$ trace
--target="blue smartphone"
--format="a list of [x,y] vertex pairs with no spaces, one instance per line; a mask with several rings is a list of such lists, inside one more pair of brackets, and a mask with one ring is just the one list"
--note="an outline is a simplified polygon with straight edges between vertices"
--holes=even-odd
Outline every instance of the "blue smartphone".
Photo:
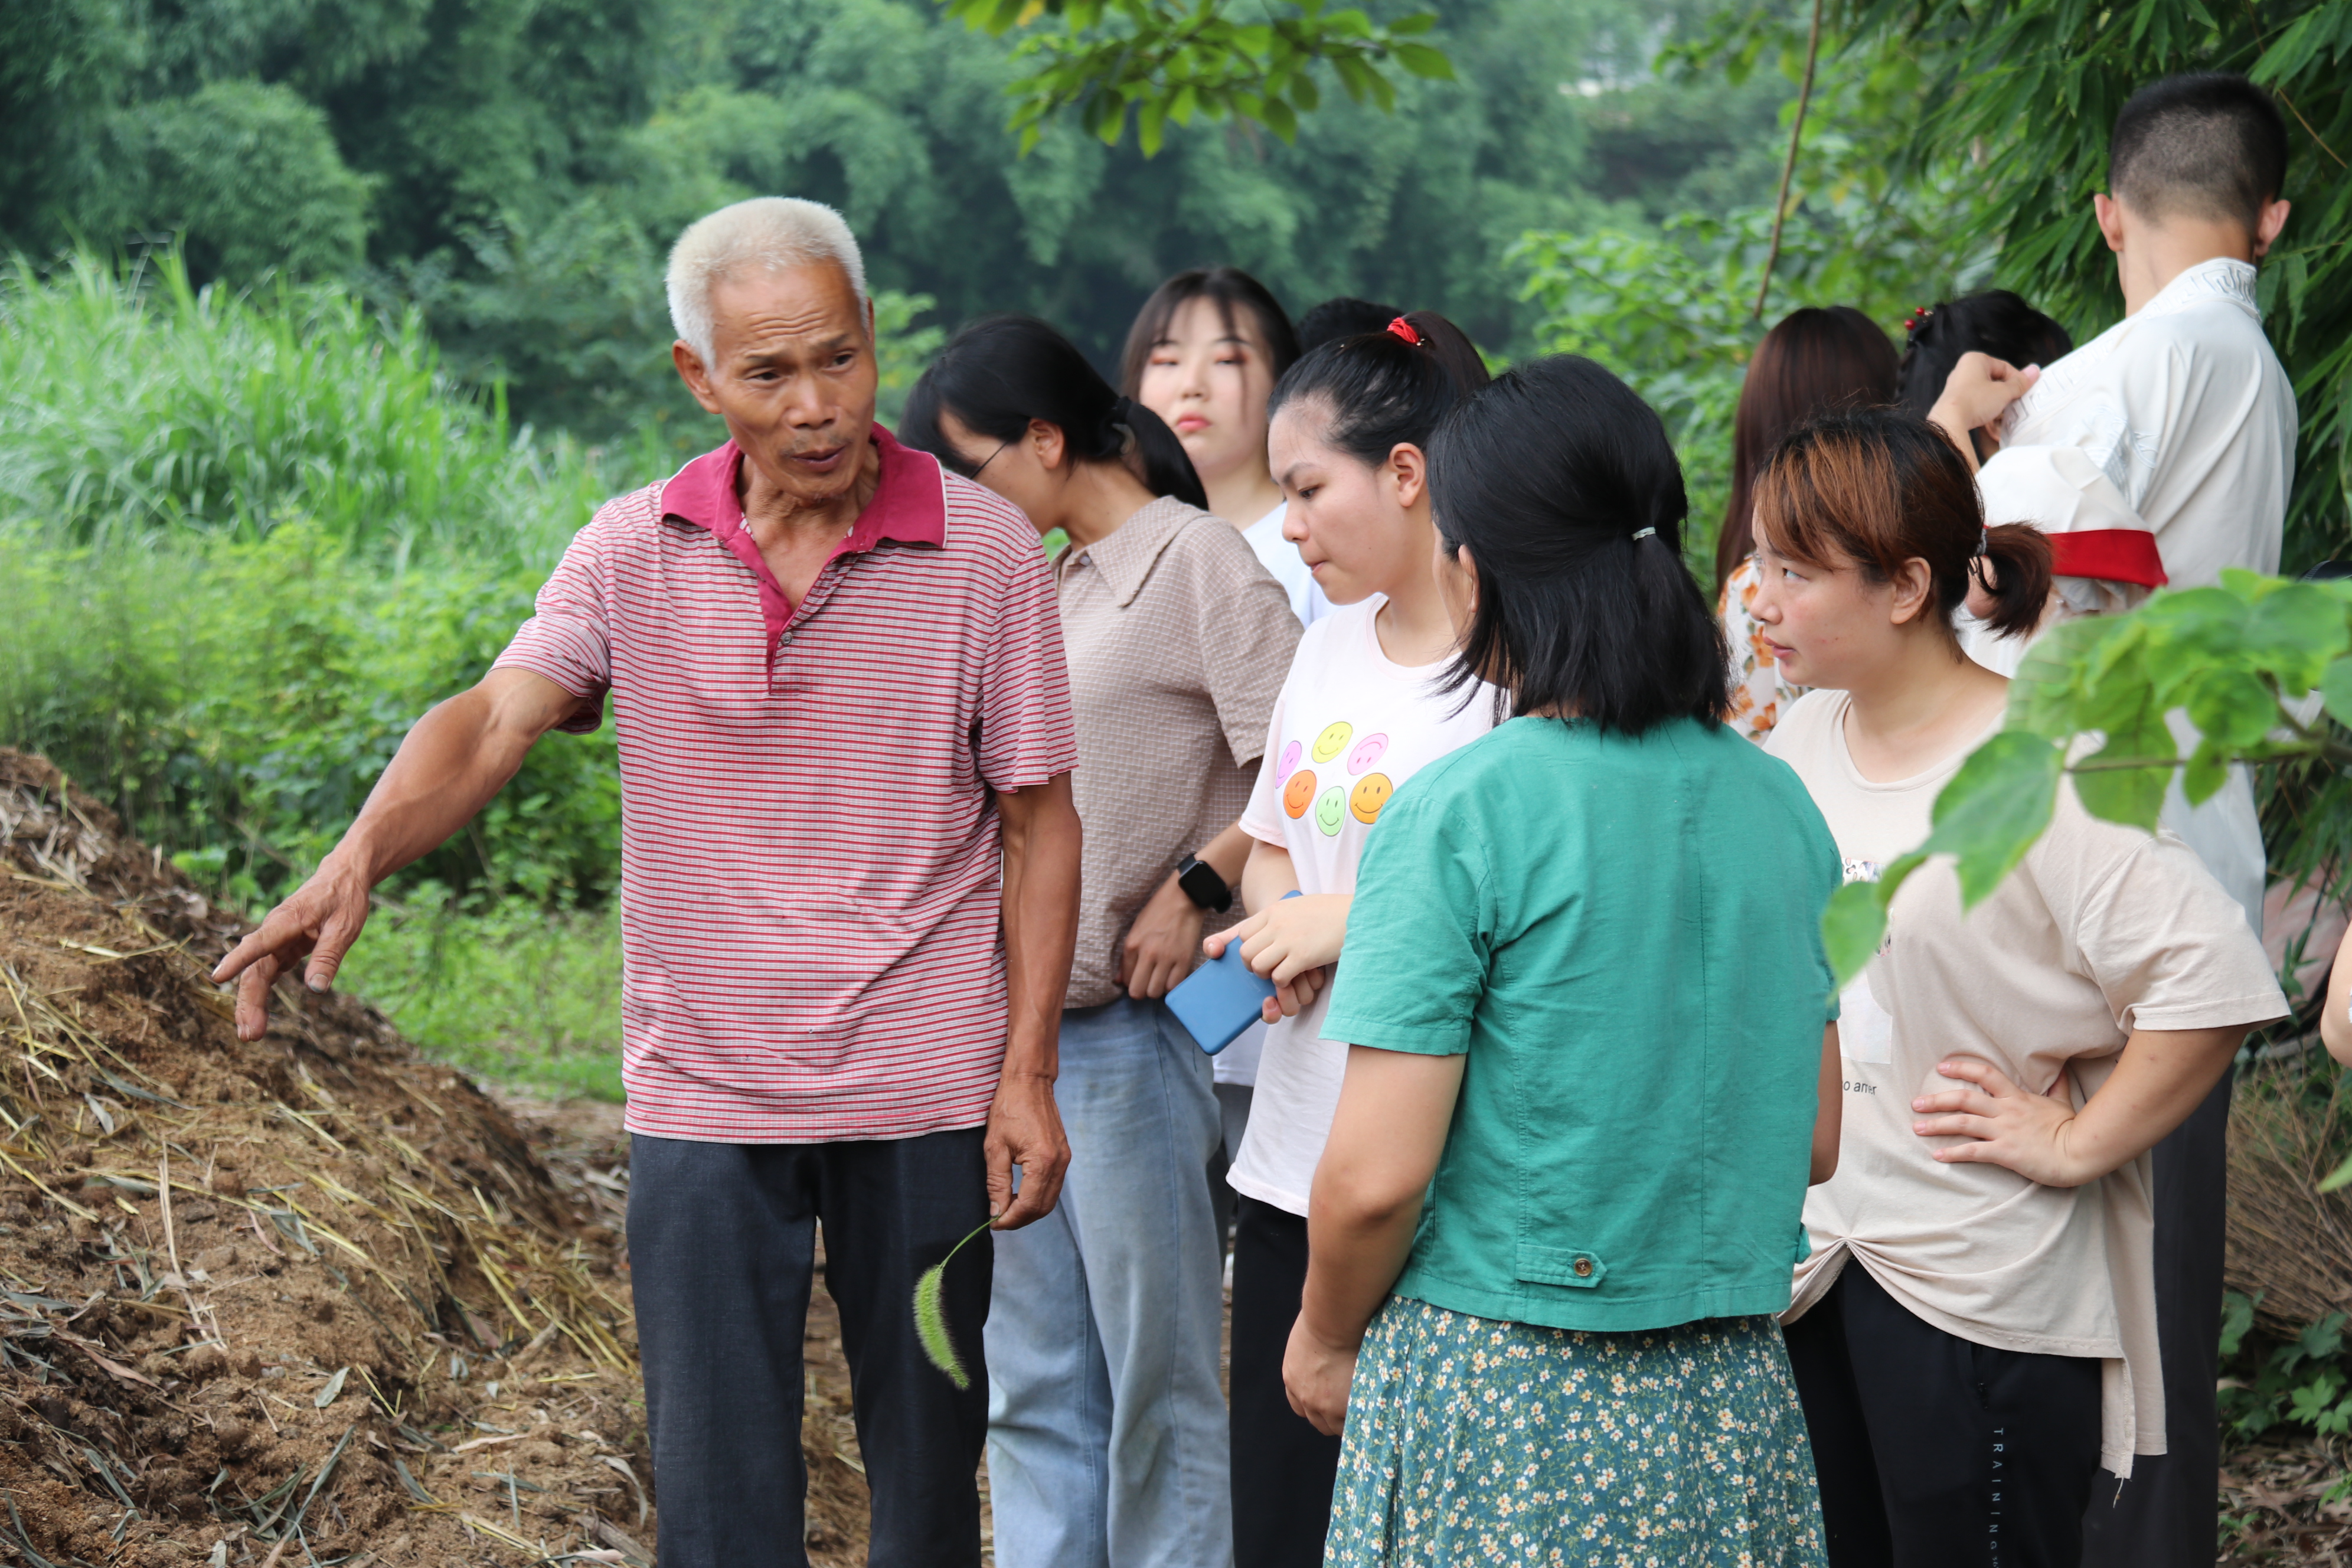
[[[1276,994],[1275,983],[1252,972],[1242,957],[1242,942],[1232,942],[1220,958],[1202,963],[1189,977],[1169,992],[1165,1001],[1202,1049],[1213,1057],[1254,1024],[1263,1021],[1263,1002]],[[1285,898],[1300,896],[1295,890]]]

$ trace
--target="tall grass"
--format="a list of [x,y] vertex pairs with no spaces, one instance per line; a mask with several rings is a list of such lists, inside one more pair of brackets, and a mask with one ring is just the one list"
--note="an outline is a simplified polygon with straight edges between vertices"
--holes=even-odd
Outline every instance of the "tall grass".
[[176,255],[120,268],[83,256],[45,277],[20,261],[0,279],[0,515],[26,520],[73,542],[121,544],[159,530],[192,530],[257,539],[291,516],[307,518],[344,548],[398,560],[426,545],[547,557],[606,491],[593,468],[572,444],[509,437],[497,389],[479,401],[451,383],[416,315],[383,317],[339,286],[278,283],[257,297],[192,285]]

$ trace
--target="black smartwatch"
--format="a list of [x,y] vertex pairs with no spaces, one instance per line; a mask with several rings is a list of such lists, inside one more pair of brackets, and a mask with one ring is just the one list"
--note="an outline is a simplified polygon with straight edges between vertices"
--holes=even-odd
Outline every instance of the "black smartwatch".
[[1181,889],[1196,906],[1205,910],[1222,913],[1230,910],[1233,900],[1233,890],[1213,867],[1190,854],[1180,864],[1177,880]]

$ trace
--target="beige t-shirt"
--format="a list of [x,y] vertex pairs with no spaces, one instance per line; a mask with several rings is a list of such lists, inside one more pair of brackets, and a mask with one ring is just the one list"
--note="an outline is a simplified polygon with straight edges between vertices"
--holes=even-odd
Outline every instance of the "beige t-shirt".
[[[1803,1211],[1811,1253],[1797,1266],[1791,1321],[1825,1294],[1850,1256],[1919,1319],[1972,1342],[2028,1352],[2100,1358],[2105,1362],[2102,1465],[2128,1477],[2133,1454],[2165,1452],[2147,1155],[2079,1189],[2045,1187],[1994,1163],[1937,1163],[1930,1154],[1948,1141],[1914,1134],[1913,1097],[1966,1086],[1935,1070],[1953,1057],[1986,1060],[2025,1089],[2047,1093],[2064,1073],[2076,1106],[2105,1081],[2131,1031],[2254,1025],[2287,1012],[2274,976],[2238,907],[2179,840],[2090,817],[2065,785],[2048,830],[1996,890],[1963,917],[1956,875],[1941,859],[1913,873],[1895,900],[1881,952],[1841,996],[1844,1096],[1840,1164],[1832,1180],[1812,1188]],[[1870,879],[1928,837],[1932,803],[1966,753],[1911,779],[1874,784],[1858,773],[1844,741],[1847,693],[1823,689],[1802,698],[1781,717],[1765,747],[1796,769],[1832,831],[1850,879]]]
[[[1125,937],[1138,912],[1183,859],[1235,823],[1248,799],[1270,720],[1302,629],[1283,590],[1233,526],[1180,500],[1163,497],[1139,509],[1110,534],[1088,547],[1066,547],[1054,561],[1079,756],[1072,791],[1084,832],[1079,915],[1066,1007],[1096,1006],[1123,994],[1117,976]],[[1228,914],[1209,916],[1205,930],[1219,931],[1243,918],[1238,898]]]

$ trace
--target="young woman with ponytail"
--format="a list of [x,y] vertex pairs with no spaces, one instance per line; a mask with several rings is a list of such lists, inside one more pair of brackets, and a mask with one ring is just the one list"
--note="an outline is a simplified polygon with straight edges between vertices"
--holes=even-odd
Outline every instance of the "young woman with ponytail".
[[1323,1433],[1345,1432],[1325,1562],[1339,1568],[1432,1564],[1670,1563],[1680,1568],[1817,1568],[1822,1549],[1811,1455],[1774,1315],[1786,1302],[1804,1191],[1836,1154],[1836,1053],[1820,916],[1838,879],[1835,847],[1794,776],[1720,722],[1727,675],[1719,627],[1680,554],[1685,492],[1664,426],[1628,387],[1591,361],[1559,357],[1516,367],[1448,416],[1429,445],[1436,574],[1458,647],[1443,683],[1467,707],[1500,688],[1517,716],[1425,766],[1389,801],[1365,849],[1321,1035],[1348,1051],[1338,1103],[1312,1183],[1307,1282],[1283,1368],[1291,1404]]
[[[1814,1444],[1832,1568],[2076,1564],[2097,1468],[2127,1477],[2134,1455],[2165,1451],[2146,1152],[2199,1104],[2252,1026],[2285,1012],[2276,983],[2238,907],[2179,839],[2092,818],[2064,785],[2049,827],[1990,896],[1964,914],[1955,872],[1941,860],[1914,870],[1895,899],[1880,952],[1841,997],[1843,1131],[1837,1175],[1811,1194],[1786,1335]],[[1966,461],[1945,434],[1915,416],[1885,410],[1824,417],[1784,438],[1757,481],[1755,519],[1761,575],[1752,611],[1789,679],[1814,689],[1783,714],[1765,749],[1795,769],[1834,834],[1847,879],[1868,879],[1927,838],[1937,794],[2003,720],[2008,681],[1963,654],[1953,618],[1974,587],[1990,626],[2011,637],[2033,631],[2050,586],[2051,546],[2035,528],[1986,523]]]
[[1241,823],[1255,839],[1241,888],[1249,920],[1205,942],[1213,957],[1237,940],[1250,966],[1282,987],[1257,1068],[1254,1104],[1229,1179],[1238,1197],[1232,1279],[1231,1394],[1235,1568],[1313,1568],[1321,1563],[1339,1444],[1292,1411],[1282,1385],[1281,1364],[1306,1279],[1308,1193],[1339,1090],[1347,1047],[1323,1037],[1321,981],[1341,955],[1360,856],[1381,822],[1388,798],[1423,767],[1489,731],[1500,694],[1483,686],[1465,700],[1445,689],[1454,630],[1436,580],[1426,448],[1440,420],[1490,380],[1471,342],[1444,317],[1416,311],[1318,348],[1290,368],[1271,396],[1270,463],[1286,498],[1285,534],[1334,607],[1302,637],[1271,721],[1256,784]]
[[1237,825],[1299,628],[1285,596],[1234,527],[1212,514],[1186,452],[1160,417],[1113,391],[1058,331],[1030,318],[995,316],[960,330],[911,393],[900,437],[1021,506],[1041,534],[1059,529],[1069,541],[1054,561],[1080,760],[1073,788],[1085,835],[1076,951],[1062,1015],[1056,1096],[1072,1152],[1060,1205],[1045,1220],[994,1238],[994,1283],[983,1345],[991,1390],[989,1449],[997,1562],[1008,1568],[1109,1563],[1223,1568],[1230,1562],[1226,1415],[1219,1384],[1222,1253],[1205,1172],[1222,1134],[1206,1058],[1160,999],[1198,961],[1204,920],[1224,923],[1251,841]]

